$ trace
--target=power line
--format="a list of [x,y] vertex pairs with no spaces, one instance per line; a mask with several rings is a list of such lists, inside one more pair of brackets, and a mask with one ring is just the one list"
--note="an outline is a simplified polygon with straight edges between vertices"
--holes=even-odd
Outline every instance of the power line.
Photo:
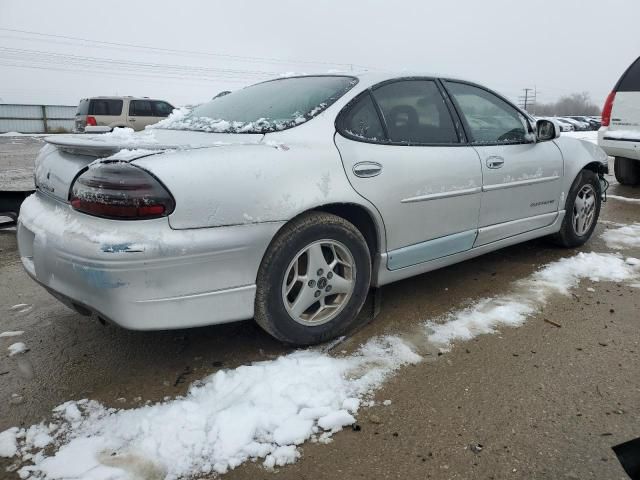
[[87,66],[115,68],[128,68],[151,71],[170,71],[176,73],[185,73],[208,74],[253,77],[277,76],[279,72],[273,71],[221,68],[186,65],[164,64],[115,59],[106,57],[94,57],[35,50],[0,47],[0,55],[7,59],[23,61],[38,61],[50,64],[57,65],[61,62],[78,65]]
[[[181,54],[185,54],[230,59],[234,59],[240,61],[284,64],[295,65],[314,65],[337,66],[349,67],[353,64],[345,63],[338,63],[322,61],[285,59],[272,57],[246,56],[207,52],[200,52],[188,50],[164,48],[117,42],[94,40],[78,37],[63,35],[52,34],[0,27],[1,31],[38,36],[42,37],[63,39],[83,42],[96,45],[115,47],[120,47],[137,48],[160,53]],[[360,65],[355,65],[360,68],[368,68]]]

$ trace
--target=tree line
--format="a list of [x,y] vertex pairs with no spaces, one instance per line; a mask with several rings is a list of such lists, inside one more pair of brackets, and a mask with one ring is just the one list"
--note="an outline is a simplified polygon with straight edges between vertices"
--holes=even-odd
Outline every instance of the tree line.
[[600,115],[601,111],[600,107],[593,103],[588,92],[576,93],[564,96],[555,102],[549,103],[539,103],[532,105],[527,109],[531,114],[539,116],[559,116],[582,115],[588,116],[595,115]]

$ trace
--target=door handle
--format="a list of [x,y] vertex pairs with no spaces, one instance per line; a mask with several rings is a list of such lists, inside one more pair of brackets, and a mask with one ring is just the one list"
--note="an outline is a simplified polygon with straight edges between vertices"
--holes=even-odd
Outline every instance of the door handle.
[[134,118],[129,118],[129,121],[134,122],[137,120]]
[[374,162],[360,162],[353,166],[353,174],[359,177],[366,178],[374,177],[380,174],[382,170],[382,165],[378,163]]
[[491,156],[486,159],[486,164],[488,168],[492,169],[496,169],[501,168],[504,164],[504,159],[503,157],[495,156]]

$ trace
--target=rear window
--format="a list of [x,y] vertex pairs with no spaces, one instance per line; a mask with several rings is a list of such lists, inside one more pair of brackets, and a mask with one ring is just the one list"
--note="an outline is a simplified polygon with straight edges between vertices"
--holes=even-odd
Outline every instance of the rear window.
[[89,110],[89,105],[90,103],[88,99],[82,99],[79,103],[77,110],[76,115],[87,115]]
[[356,84],[357,80],[352,77],[327,75],[316,76],[288,77],[256,84],[217,98],[197,107],[192,112],[175,114],[157,124],[156,128],[227,133],[265,133],[295,127],[313,118],[327,108]]
[[122,112],[123,102],[122,100],[112,99],[92,99],[90,102],[89,114],[92,115],[116,116],[120,116]]
[[623,75],[621,79],[620,79],[616,88],[616,91],[623,92],[632,92],[630,91],[640,92],[640,58],[638,58],[628,69]]

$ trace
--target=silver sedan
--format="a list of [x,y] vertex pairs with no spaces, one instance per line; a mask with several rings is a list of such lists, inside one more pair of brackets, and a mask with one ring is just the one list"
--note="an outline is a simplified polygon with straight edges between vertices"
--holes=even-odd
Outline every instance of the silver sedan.
[[120,130],[104,134],[49,137],[36,162],[36,193],[22,204],[17,235],[24,269],[57,298],[83,314],[93,314],[127,328],[143,330],[191,327],[254,318],[265,330],[282,341],[302,345],[324,342],[353,328],[370,289],[537,237],[552,236],[561,247],[576,247],[588,240],[595,228],[600,209],[608,158],[596,145],[560,136],[559,126],[551,120],[534,121],[506,99],[486,88],[467,81],[423,75],[395,76],[369,73],[360,75],[318,75],[283,78],[260,83],[217,98],[190,111],[181,110],[144,132]]

